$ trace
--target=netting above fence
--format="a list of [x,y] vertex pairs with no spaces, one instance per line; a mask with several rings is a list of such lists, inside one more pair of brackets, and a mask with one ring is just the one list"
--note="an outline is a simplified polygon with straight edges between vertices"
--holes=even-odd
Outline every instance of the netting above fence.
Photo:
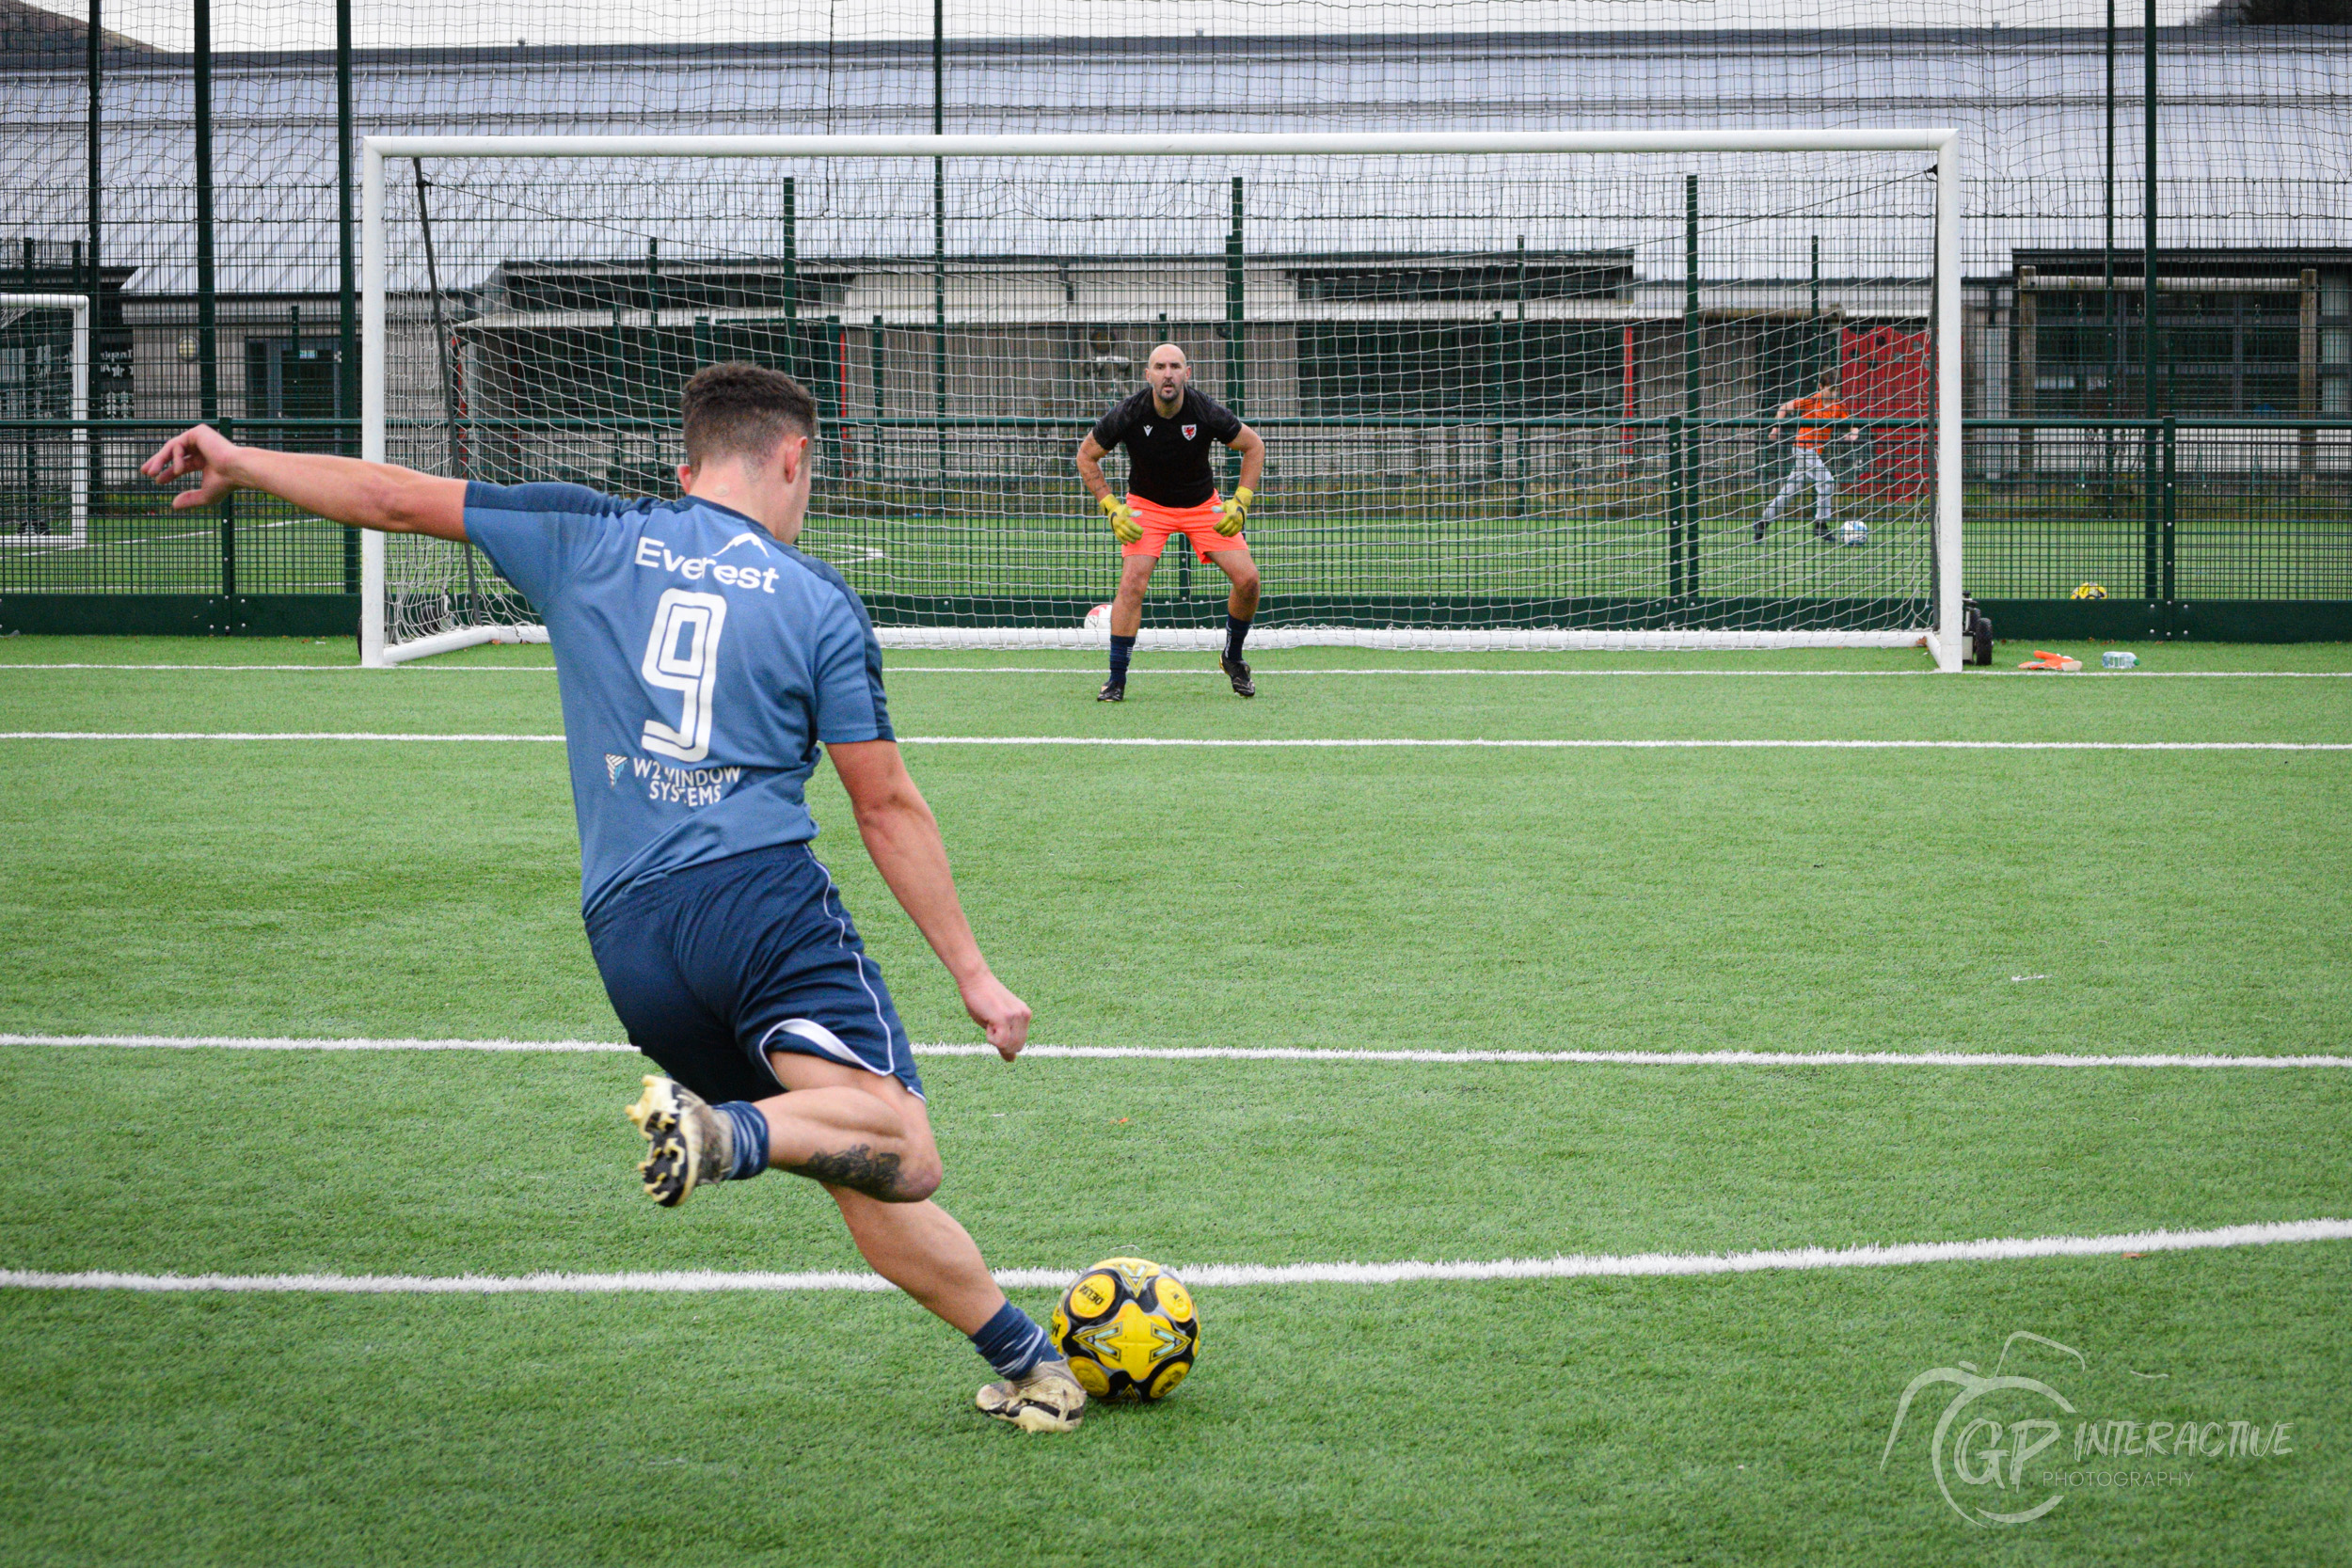
[[[1963,135],[1964,407],[1977,420],[2233,418],[2251,424],[2352,419],[2352,24],[2325,0],[2169,0],[2155,11],[2153,104],[2144,102],[2142,7],[2010,0],[1520,2],[1517,0],[1182,0],[1145,18],[1077,2],[768,6],[410,3],[354,8],[350,133],[834,133],[1713,128],[1953,124]],[[159,0],[108,6],[94,59],[82,17],[16,8],[0,36],[11,88],[0,101],[0,288],[98,294],[93,412],[117,422],[89,440],[91,554],[0,551],[0,593],[124,587],[333,593],[351,584],[352,559],[331,531],[246,509],[217,542],[160,513],[133,473],[149,434],[123,421],[216,418],[315,442],[356,438],[358,369],[342,226],[334,8],[282,0],[211,5],[206,116],[198,115],[197,8]],[[2098,526],[2137,529],[2140,500],[2107,483],[2106,445],[2089,482],[2058,476],[2064,443],[1991,428],[1970,436],[1970,473],[1994,509],[2038,543],[2007,558],[2006,579],[2065,592],[2080,509],[2124,497]],[[2264,541],[2344,526],[2316,500],[2347,483],[2341,436],[2308,445],[2256,436],[2213,448],[2182,472]],[[2296,544],[2249,578],[2304,596],[2338,596],[2331,549]],[[1429,342],[1434,376],[1460,381],[1482,350],[1441,335]],[[969,181],[947,193],[949,225],[985,223],[992,189]],[[2153,310],[2140,289],[2150,204],[2158,219]],[[1637,256],[1638,284],[1671,291],[1678,274]],[[20,430],[17,448],[72,445],[70,432]],[[1359,342],[1379,383],[1406,372]],[[1979,561],[2013,547],[1995,530]]]

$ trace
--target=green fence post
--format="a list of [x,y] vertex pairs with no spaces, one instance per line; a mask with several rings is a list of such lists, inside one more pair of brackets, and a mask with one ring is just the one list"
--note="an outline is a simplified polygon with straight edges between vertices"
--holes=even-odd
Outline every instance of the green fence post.
[[[359,402],[353,168],[354,124],[352,63],[353,37],[351,0],[336,0],[336,71],[338,125],[339,309],[335,409],[337,420],[356,419]],[[341,529],[342,592],[357,594],[361,589],[361,554],[358,530]],[[337,426],[336,450],[347,455],[358,455],[358,446],[349,426]]]
[[798,377],[800,357],[799,283],[797,265],[797,206],[796,177],[787,175],[783,182],[783,306],[786,322],[786,344],[783,368],[787,373]]
[[1682,561],[1680,539],[1687,514],[1687,483],[1684,436],[1685,421],[1683,415],[1670,415],[1667,420],[1669,499],[1669,595],[1677,599],[1682,592]]
[[1809,237],[1809,307],[1805,377],[1808,383],[1814,382],[1827,362],[1820,333],[1820,266],[1819,235]]
[[[1526,240],[1521,234],[1516,240],[1517,324],[1514,328],[1511,386],[1507,400],[1511,410],[1523,422],[1530,411],[1528,378]],[[1515,497],[1513,516],[1522,518],[1528,514],[1529,427],[1520,421],[1514,428]]]
[[[2159,418],[2159,392],[2157,372],[2158,297],[2157,116],[2156,0],[2145,0],[2143,22],[2144,109],[2142,341],[2144,418],[2153,422]],[[2155,515],[2156,433],[2153,425],[2146,433],[2147,511],[2153,527]]]
[[[944,499],[946,480],[948,392],[945,295],[945,159],[933,157],[933,359],[936,480],[931,500],[943,524],[947,516]],[[945,136],[945,0],[933,0],[931,129],[933,136]]]
[[1489,430],[1486,471],[1486,497],[1482,498],[1481,514],[1486,514],[1494,491],[1502,477],[1504,437],[1502,427],[1503,338],[1502,316],[1499,309],[1492,309],[1483,329],[1480,357],[1480,413]]
[[[1245,334],[1244,217],[1245,197],[1243,177],[1233,176],[1231,182],[1231,219],[1226,246],[1226,320],[1227,348],[1226,387],[1229,406],[1237,417],[1243,417],[1246,404],[1247,362]],[[1237,452],[1228,453],[1229,486],[1238,484],[1240,458]]]
[[2161,598],[2166,607],[2165,633],[2168,637],[2175,634],[2174,617],[2177,610],[2176,554],[2177,439],[2177,417],[2169,414],[2164,421],[2163,439],[2163,486],[2161,533]]
[[946,335],[945,274],[944,160],[934,158],[933,286],[933,327],[932,336],[935,476],[932,500],[943,522],[946,516],[944,498],[946,484],[947,449],[948,377]]
[[868,342],[870,385],[873,420],[869,464],[869,491],[879,499],[879,489],[884,479],[885,417],[883,317],[876,312],[871,319]]
[[616,278],[611,312],[604,368],[605,394],[612,413],[606,488],[626,493],[626,483],[622,477],[627,458],[622,443],[628,403],[624,375],[626,350],[620,284]]
[[[94,419],[105,402],[99,371],[101,343],[105,341],[100,250],[102,238],[101,0],[88,0],[87,49],[87,107],[86,159],[87,245],[87,292],[89,327],[88,405],[84,414]],[[103,448],[100,428],[92,426],[86,435],[86,492],[91,506],[97,506],[103,479]]]
[[[824,343],[826,355],[826,369],[819,385],[831,388],[830,397],[818,403],[820,421],[830,418],[833,426],[832,440],[845,448],[849,439],[846,428],[847,386],[846,364],[846,339],[838,313],[830,313],[824,319]],[[847,464],[843,467],[845,478]]]
[[[228,432],[230,421],[221,419],[219,405],[212,122],[212,52],[209,0],[194,0],[194,59],[198,320],[200,419]],[[230,601],[238,592],[234,493],[221,500],[218,528],[218,576],[220,598]]]

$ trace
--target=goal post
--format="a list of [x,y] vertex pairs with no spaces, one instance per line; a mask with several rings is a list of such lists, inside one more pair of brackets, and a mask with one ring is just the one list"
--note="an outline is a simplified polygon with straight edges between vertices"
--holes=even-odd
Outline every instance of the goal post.
[[0,293],[0,412],[14,425],[0,491],[10,499],[0,519],[0,546],[83,545],[87,539],[90,479],[91,312],[88,296],[76,293]]
[[[362,157],[362,453],[500,483],[562,478],[634,495],[674,493],[675,391],[697,364],[746,357],[794,372],[818,402],[818,485],[803,545],[859,588],[886,643],[949,646],[1089,645],[1085,611],[1112,594],[1120,561],[1069,460],[1092,420],[1140,385],[1141,362],[1163,338],[1188,350],[1197,388],[1229,404],[1266,438],[1268,469],[1247,535],[1266,580],[1255,641],[1426,647],[1927,646],[1940,670],[1960,664],[1961,499],[1958,134],[1911,129],[1385,134],[370,136]],[[469,546],[371,533],[363,541],[362,657],[377,665],[485,641],[545,638],[532,609]],[[1222,627],[1223,578],[1174,541],[1146,599],[1146,645],[1210,645]],[[1786,410],[1824,385],[1843,413]]]

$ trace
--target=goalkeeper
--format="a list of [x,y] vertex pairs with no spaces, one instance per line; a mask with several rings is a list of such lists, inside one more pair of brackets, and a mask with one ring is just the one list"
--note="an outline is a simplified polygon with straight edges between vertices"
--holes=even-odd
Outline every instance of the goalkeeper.
[[[1123,701],[1130,657],[1139,634],[1144,593],[1170,533],[1183,532],[1204,562],[1214,563],[1232,580],[1222,667],[1237,696],[1253,697],[1256,689],[1242,649],[1260,597],[1260,577],[1242,532],[1264,461],[1263,440],[1232,412],[1189,388],[1190,368],[1183,349],[1164,343],[1151,353],[1144,388],[1109,410],[1083,440],[1075,459],[1080,477],[1107,515],[1122,554],[1120,578],[1112,608],[1109,678],[1097,694],[1100,701]],[[1240,482],[1231,499],[1219,499],[1211,470],[1210,441],[1225,444],[1242,455]],[[1129,453],[1129,483],[1124,497],[1113,493],[1101,469],[1103,457],[1123,442]]]

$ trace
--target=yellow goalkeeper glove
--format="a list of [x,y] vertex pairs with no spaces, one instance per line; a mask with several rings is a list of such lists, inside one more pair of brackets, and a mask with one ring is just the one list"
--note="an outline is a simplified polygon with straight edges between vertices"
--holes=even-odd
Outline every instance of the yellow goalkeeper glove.
[[1239,486],[1232,497],[1221,503],[1219,519],[1216,525],[1216,531],[1222,536],[1232,537],[1240,533],[1245,525],[1248,509],[1254,498],[1254,491],[1247,486]]
[[1105,494],[1099,498],[1100,505],[1108,517],[1116,539],[1122,545],[1134,544],[1141,539],[1143,530],[1134,519],[1132,507],[1122,499],[1113,494]]

